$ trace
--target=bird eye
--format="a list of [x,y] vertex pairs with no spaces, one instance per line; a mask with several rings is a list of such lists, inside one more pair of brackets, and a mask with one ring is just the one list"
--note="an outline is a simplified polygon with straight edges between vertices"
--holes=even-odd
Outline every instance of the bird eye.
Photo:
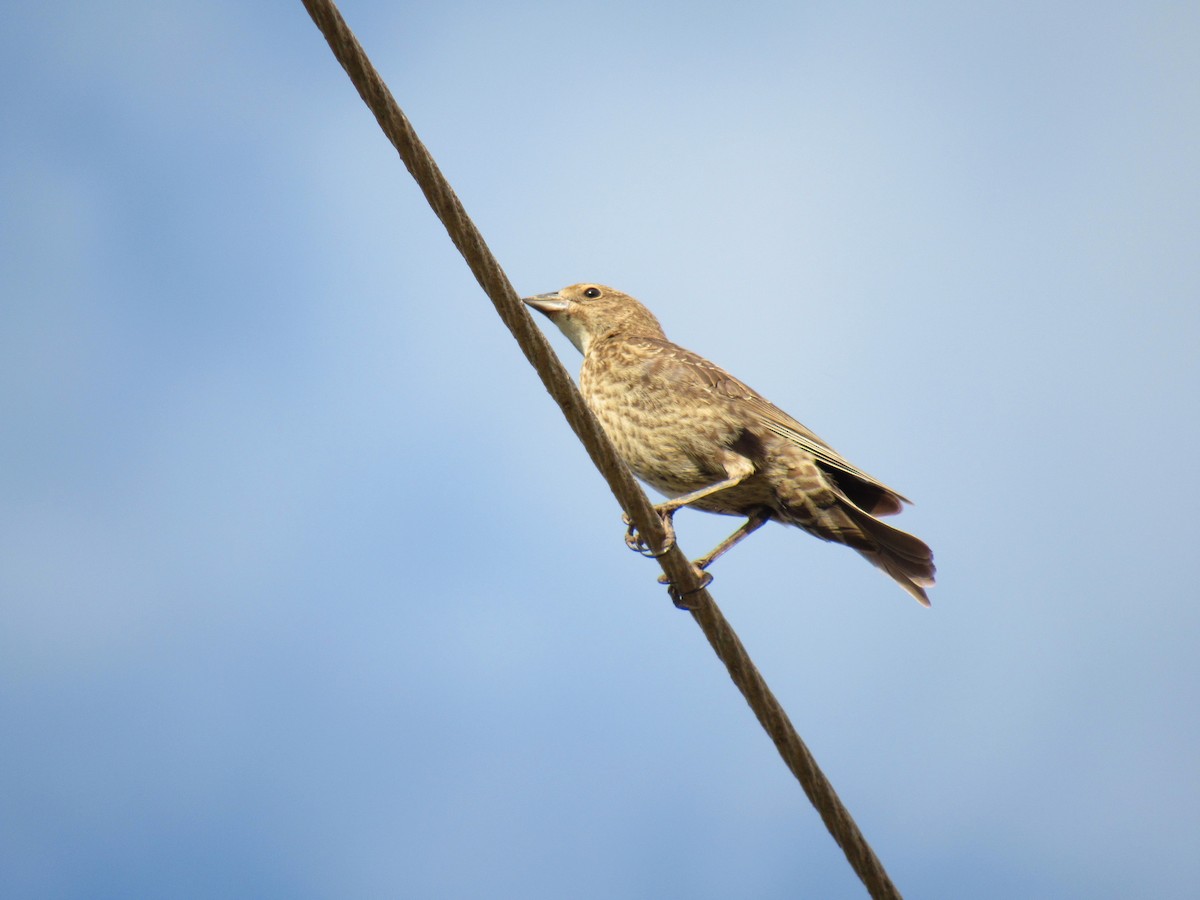
[[590,299],[595,299],[601,296],[601,291],[595,287],[588,287],[583,292],[583,296]]

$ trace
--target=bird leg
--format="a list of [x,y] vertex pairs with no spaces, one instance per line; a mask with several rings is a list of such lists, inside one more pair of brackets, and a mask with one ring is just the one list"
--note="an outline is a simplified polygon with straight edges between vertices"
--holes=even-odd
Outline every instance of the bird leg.
[[771,520],[771,513],[765,509],[760,509],[751,514],[742,525],[707,554],[693,562],[696,567],[702,570],[706,569],[721,556],[742,540]]
[[720,491],[737,485],[755,471],[753,463],[746,457],[729,451],[723,465],[729,477],[697,490],[689,492],[655,506],[655,510],[661,517],[665,536],[662,547],[656,551],[649,548],[629,516],[625,514],[622,519],[627,526],[625,541],[628,547],[645,556],[656,558],[666,554],[675,543],[675,534],[672,515],[681,508]]
[[[760,509],[751,514],[741,526],[721,542],[709,553],[693,561],[693,566],[704,573],[707,577],[705,584],[711,582],[711,574],[704,572],[713,562],[750,534],[757,530],[770,520],[771,516],[769,511],[765,509]],[[664,574],[658,577],[659,583],[670,584],[669,578]]]

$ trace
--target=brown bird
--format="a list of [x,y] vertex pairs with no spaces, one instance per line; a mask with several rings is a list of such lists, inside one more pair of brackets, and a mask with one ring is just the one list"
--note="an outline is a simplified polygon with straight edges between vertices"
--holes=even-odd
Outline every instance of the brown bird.
[[[684,506],[718,514],[746,516],[746,522],[694,565],[703,570],[740,540],[771,520],[800,527],[818,538],[847,545],[884,571],[922,604],[930,605],[924,588],[934,585],[935,569],[930,548],[918,539],[875,518],[899,512],[908,499],[851,464],[815,434],[740,381],[703,358],[668,341],[656,317],[635,298],[600,284],[583,283],[523,300],[548,317],[584,355],[580,378],[583,397],[634,474],[671,499],[655,507],[662,517],[668,543],[652,556],[666,551],[674,541],[673,514]],[[635,549],[647,550],[631,524],[626,542]]]

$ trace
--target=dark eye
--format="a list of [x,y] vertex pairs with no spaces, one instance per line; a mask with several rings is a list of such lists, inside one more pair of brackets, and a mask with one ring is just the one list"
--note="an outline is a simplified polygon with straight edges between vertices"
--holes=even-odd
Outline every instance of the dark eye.
[[595,287],[588,287],[583,292],[583,296],[590,299],[595,299],[601,296],[601,291]]

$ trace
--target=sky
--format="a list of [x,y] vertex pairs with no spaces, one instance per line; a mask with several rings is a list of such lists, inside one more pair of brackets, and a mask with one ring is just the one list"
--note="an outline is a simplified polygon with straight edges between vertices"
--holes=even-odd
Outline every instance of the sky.
[[[0,41],[0,815],[0,896],[26,898],[860,897],[862,888],[688,615],[671,607],[653,564],[625,549],[619,509],[299,3],[51,2],[11,8]],[[341,9],[522,294],[593,280],[639,296],[674,339],[732,371],[916,504],[894,522],[932,544],[940,574],[926,611],[853,553],[772,524],[718,562],[711,590],[902,893],[918,898],[1192,897],[1200,875],[1200,610],[1196,587],[1200,366],[1200,7],[1193,3],[418,4],[347,0]],[[701,555],[737,522],[686,510],[675,519],[684,552]],[[580,358],[556,331],[550,340],[573,372]]]

